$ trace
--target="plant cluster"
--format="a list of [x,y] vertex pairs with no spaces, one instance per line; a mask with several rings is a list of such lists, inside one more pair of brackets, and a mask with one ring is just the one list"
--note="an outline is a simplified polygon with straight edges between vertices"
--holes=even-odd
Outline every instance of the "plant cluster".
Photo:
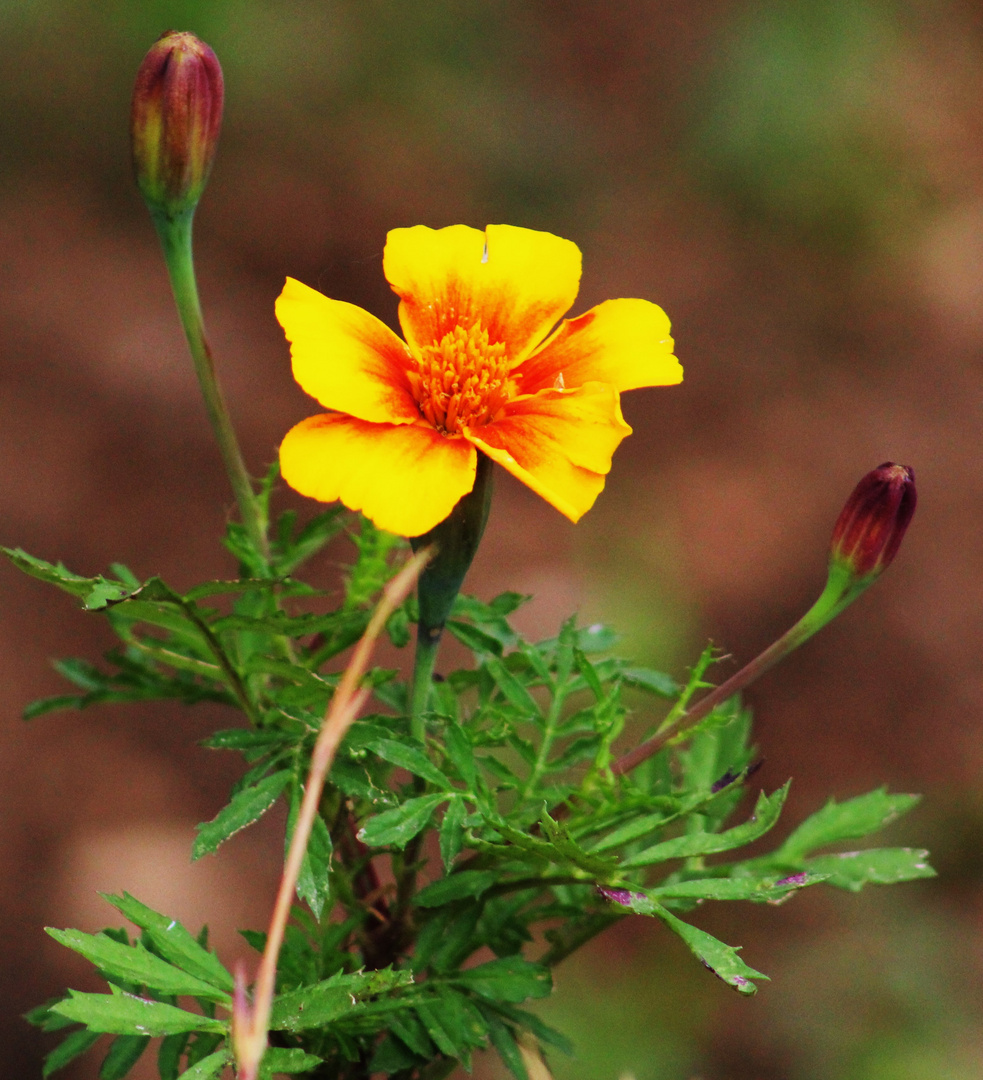
[[[566,324],[541,347],[534,335],[511,370],[506,349],[475,322],[459,334],[436,325],[429,345],[377,338],[406,368],[370,364],[350,343],[379,332],[352,309],[297,286],[291,294],[302,312],[284,316],[296,364],[334,412],[304,422],[290,434],[291,484],[345,501],[302,523],[293,511],[272,514],[278,467],[256,488],[244,469],[205,337],[191,259],[191,219],[213,157],[221,110],[221,74],[211,50],[188,34],[168,34],[150,51],[133,102],[137,176],[156,223],[207,407],[242,513],[223,539],[239,574],[179,592],[156,576],[142,582],[120,563],[91,578],[14,549],[4,552],[19,569],[68,593],[107,620],[119,641],[100,667],[76,658],[57,665],[76,691],[29,705],[29,719],[57,709],[166,699],[227,705],[231,718],[204,745],[241,754],[246,767],[226,806],[198,828],[191,858],[203,858],[283,800],[287,807],[285,874],[268,929],[242,932],[262,956],[257,976],[229,971],[208,945],[208,928],[188,928],[127,894],[105,898],[133,928],[48,933],[92,962],[109,986],[106,993],[69,992],[31,1012],[29,1020],[61,1038],[44,1063],[49,1076],[110,1034],[99,1077],[121,1080],[155,1040],[160,1080],[207,1080],[231,1066],[245,1079],[302,1073],[333,1080],[439,1080],[492,1046],[517,1080],[548,1076],[542,1054],[574,1047],[526,1006],[550,993],[554,966],[621,918],[657,918],[723,984],[746,996],[764,976],[690,918],[706,900],[781,904],[816,884],[851,890],[931,876],[925,852],[906,848],[841,849],[911,809],[917,797],[881,790],[820,808],[768,854],[746,852],[778,822],[789,784],[745,802],[757,765],[740,691],[853,601],[890,564],[915,508],[912,470],[886,463],[861,481],[834,531],[828,584],[813,609],[756,660],[716,689],[706,679],[716,654],[707,648],[683,682],[619,656],[613,631],[569,619],[547,641],[527,641],[509,619],[527,597],[507,592],[487,602],[458,592],[488,517],[492,460],[503,464],[573,518],[584,512],[599,492],[612,449],[627,431],[618,408],[618,390],[638,386],[679,379],[668,337],[649,349],[636,327],[662,325],[646,301],[614,301]],[[439,260],[471,252],[461,280],[491,264],[494,326],[513,287],[498,265],[547,247],[579,274],[579,253],[570,242],[503,226],[490,229],[483,254],[474,229],[398,230],[393,249]],[[322,441],[368,429],[376,449],[415,439],[445,469],[444,509],[425,499],[417,506],[350,455],[339,466]],[[588,466],[571,459],[566,481],[552,458],[516,459],[567,422],[597,440]],[[353,551],[340,589],[324,593],[304,581],[305,565],[344,533]],[[372,646],[381,632],[403,650],[417,627],[412,675],[371,665]],[[384,518],[416,523],[408,543],[356,511],[366,490]],[[452,671],[437,664],[443,633],[467,648],[469,663]],[[331,350],[322,359],[310,312],[334,326]],[[407,325],[430,318],[407,289]],[[625,748],[628,718],[645,739]],[[448,372],[461,374],[466,389],[451,389]],[[551,376],[559,356],[569,380]]]

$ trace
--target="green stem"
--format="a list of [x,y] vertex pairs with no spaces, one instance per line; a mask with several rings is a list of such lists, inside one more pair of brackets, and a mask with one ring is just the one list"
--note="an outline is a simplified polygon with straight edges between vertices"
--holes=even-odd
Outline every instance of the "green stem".
[[421,626],[418,630],[412,688],[410,715],[411,734],[420,742],[425,742],[426,730],[424,715],[428,708],[433,675],[440,641],[439,636],[433,637]]
[[237,502],[244,526],[256,550],[267,558],[269,554],[266,525],[252,482],[246,468],[215,371],[213,358],[205,333],[193,262],[192,235],[193,211],[175,217],[159,214],[152,215],[161,242],[177,308],[184,329],[208,415]]
[[806,614],[783,635],[736,674],[702,698],[692,709],[676,717],[672,722],[661,727],[657,733],[617,760],[611,767],[612,774],[618,776],[626,774],[661,750],[671,739],[695,725],[719,705],[747,687],[806,641],[851,603],[871,582],[859,580],[848,571],[834,564],[830,569],[829,577],[823,592]]

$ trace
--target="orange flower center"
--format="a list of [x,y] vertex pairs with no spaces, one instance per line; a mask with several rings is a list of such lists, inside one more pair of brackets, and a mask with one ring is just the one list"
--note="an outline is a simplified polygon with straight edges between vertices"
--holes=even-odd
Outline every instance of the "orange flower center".
[[458,434],[466,427],[488,424],[514,393],[514,387],[508,377],[509,365],[504,343],[489,343],[487,330],[477,322],[468,327],[457,325],[435,344],[421,347],[419,358],[413,358],[408,376],[412,391],[425,418],[442,434]]

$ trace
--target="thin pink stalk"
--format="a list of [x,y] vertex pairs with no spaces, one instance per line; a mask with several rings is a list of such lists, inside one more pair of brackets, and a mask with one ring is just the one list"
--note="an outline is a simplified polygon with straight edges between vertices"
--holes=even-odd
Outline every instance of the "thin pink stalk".
[[356,646],[351,659],[334,693],[313,751],[309,775],[286,861],[268,932],[263,957],[257,974],[252,1007],[240,1003],[233,1017],[235,1051],[240,1080],[255,1080],[266,1044],[278,959],[299,875],[327,775],[341,741],[371,693],[371,689],[359,687],[377,640],[388,619],[409,595],[433,553],[433,547],[428,547],[416,553],[387,585],[364,634]]

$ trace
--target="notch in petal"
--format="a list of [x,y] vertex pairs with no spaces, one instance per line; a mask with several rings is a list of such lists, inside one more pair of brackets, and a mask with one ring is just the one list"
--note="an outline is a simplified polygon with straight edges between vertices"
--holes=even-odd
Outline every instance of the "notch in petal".
[[439,341],[459,324],[467,328],[479,321],[488,332],[491,343],[504,343],[511,361],[518,363],[536,347],[573,303],[578,292],[582,258],[576,244],[549,233],[505,225],[489,225],[484,232],[460,224],[436,230],[421,226],[393,230],[388,234],[384,257],[384,273],[400,300],[399,319],[407,340],[415,350]]

